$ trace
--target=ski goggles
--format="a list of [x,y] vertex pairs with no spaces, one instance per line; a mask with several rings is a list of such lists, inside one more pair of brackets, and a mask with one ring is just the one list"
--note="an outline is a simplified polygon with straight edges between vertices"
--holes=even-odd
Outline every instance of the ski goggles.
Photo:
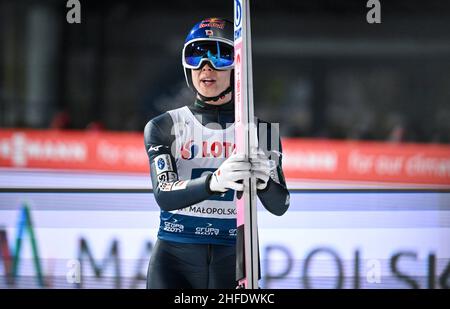
[[205,61],[209,61],[215,70],[223,70],[233,68],[234,64],[234,47],[224,42],[215,40],[213,41],[202,40],[192,42],[186,45],[183,50],[183,64],[185,68],[192,69],[199,69]]

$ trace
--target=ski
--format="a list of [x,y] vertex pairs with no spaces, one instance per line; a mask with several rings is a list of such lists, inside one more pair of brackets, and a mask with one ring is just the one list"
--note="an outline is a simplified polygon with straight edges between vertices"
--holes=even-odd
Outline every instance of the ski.
[[[257,142],[256,133],[257,135],[254,115],[252,69],[250,14],[250,7],[249,0],[234,0],[234,64],[235,76],[234,80],[235,98],[235,141],[237,153],[245,153],[249,159],[256,155]],[[256,186],[256,180],[254,177],[244,180],[244,191],[237,195],[236,203],[237,213],[237,232],[236,255],[236,277],[238,284],[238,288],[254,289],[258,289],[259,269],[259,254],[257,229]]]

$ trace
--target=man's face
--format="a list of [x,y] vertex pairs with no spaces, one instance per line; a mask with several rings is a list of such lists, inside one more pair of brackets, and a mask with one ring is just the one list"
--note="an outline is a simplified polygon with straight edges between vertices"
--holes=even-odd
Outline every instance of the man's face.
[[196,70],[192,70],[192,80],[193,84],[199,93],[204,96],[209,97],[213,97],[218,95],[228,88],[230,85],[230,79],[231,69],[227,70],[219,71],[215,70],[207,63],[200,69]]

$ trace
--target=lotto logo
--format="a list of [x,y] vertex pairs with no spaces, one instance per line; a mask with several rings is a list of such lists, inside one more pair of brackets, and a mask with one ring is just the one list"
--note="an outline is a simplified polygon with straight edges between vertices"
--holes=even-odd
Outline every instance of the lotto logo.
[[[192,160],[193,158],[201,156],[203,158],[225,158],[229,157],[235,148],[235,144],[230,142],[212,141],[214,142],[207,141],[203,141],[200,147],[194,143],[194,139],[184,143],[182,146],[180,151],[182,159],[188,160]],[[201,148],[201,153],[199,152]]]
[[197,155],[198,151],[198,146],[194,144],[194,141],[192,140],[183,144],[181,148],[181,155],[182,159],[188,160],[192,160]]

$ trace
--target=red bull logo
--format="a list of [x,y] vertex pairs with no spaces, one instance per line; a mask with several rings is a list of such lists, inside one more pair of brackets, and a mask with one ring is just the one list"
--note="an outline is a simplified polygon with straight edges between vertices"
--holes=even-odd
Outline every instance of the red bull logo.
[[217,18],[208,18],[210,19],[205,19],[200,25],[199,27],[202,28],[206,27],[215,28],[224,29],[225,25],[225,23],[224,21]]

